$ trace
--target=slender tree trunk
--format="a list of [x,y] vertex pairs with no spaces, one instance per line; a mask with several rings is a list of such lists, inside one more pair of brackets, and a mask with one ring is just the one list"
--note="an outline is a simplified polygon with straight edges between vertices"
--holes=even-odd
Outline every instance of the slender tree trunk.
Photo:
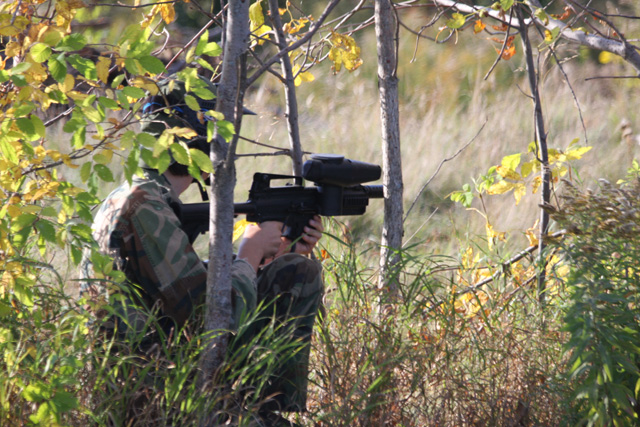
[[[540,95],[538,81],[531,44],[528,35],[528,27],[522,26],[519,30],[522,38],[522,42],[525,56],[528,78],[534,105],[534,115],[535,137],[538,150],[537,154],[542,166],[541,169],[541,205],[545,206],[549,204],[551,195],[551,172],[549,166],[548,156],[547,137],[545,129]],[[540,213],[539,236],[538,259],[538,297],[540,302],[544,302],[545,287],[546,279],[546,262],[545,258],[546,238],[549,226],[549,214],[542,208]],[[523,6],[517,4],[515,7],[518,18],[520,22],[524,22]]]
[[[217,134],[212,141],[210,154],[214,169],[211,182],[212,192],[210,218],[209,267],[208,271],[205,316],[205,329],[210,332],[229,330],[232,325],[231,282],[231,269],[233,256],[232,235],[234,218],[233,203],[233,194],[236,181],[234,159],[235,144],[230,145]],[[239,123],[234,117],[241,116],[242,92],[240,78],[244,64],[243,58],[248,48],[249,34],[249,0],[235,0],[228,3],[226,32],[221,80],[218,88],[216,109],[223,114],[226,120]],[[218,333],[212,340],[203,355],[201,363],[203,382],[210,380],[223,361],[227,349],[228,337],[227,333]]]
[[[293,73],[289,55],[284,55],[280,57],[281,68],[283,75],[283,80],[285,92],[286,112],[290,149],[290,155],[292,159],[292,164],[293,174],[300,177],[302,173],[302,152],[298,120],[298,107]],[[270,17],[276,37],[276,42],[279,50],[282,51],[286,49],[286,39],[282,28],[282,24],[278,10],[278,0],[269,0]]]
[[398,251],[402,248],[403,228],[403,185],[400,143],[397,65],[398,58],[397,45],[397,25],[391,0],[375,0],[375,25],[377,41],[378,67],[378,81],[380,101],[383,153],[384,215],[384,223],[382,233],[382,246],[380,262],[381,270],[378,286],[389,294],[394,295],[397,289],[397,275],[394,267],[399,263]]

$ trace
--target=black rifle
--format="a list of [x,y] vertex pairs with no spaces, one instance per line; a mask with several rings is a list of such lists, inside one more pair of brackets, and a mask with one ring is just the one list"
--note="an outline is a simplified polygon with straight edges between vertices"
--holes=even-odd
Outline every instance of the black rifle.
[[[335,155],[316,155],[304,163],[302,177],[261,173],[255,173],[247,202],[234,204],[235,215],[244,214],[249,222],[279,221],[285,224],[283,235],[293,242],[303,234],[303,229],[314,215],[327,216],[360,215],[364,214],[370,198],[383,198],[383,185],[360,185],[380,178],[381,168],[377,165],[351,160]],[[207,232],[209,228],[209,203],[182,204],[178,212],[182,227],[192,243],[199,234]],[[271,187],[271,180],[293,180],[293,184],[276,187]],[[308,188],[303,185],[303,178],[316,185]]]

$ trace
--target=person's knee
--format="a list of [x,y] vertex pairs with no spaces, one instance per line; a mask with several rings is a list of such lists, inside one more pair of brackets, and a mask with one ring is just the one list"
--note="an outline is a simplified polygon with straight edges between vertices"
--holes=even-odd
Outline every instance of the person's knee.
[[272,286],[276,286],[280,292],[289,292],[299,297],[306,297],[315,294],[322,294],[324,291],[324,285],[322,275],[322,268],[321,263],[298,254],[285,254],[275,260],[266,268],[264,272],[266,280]]

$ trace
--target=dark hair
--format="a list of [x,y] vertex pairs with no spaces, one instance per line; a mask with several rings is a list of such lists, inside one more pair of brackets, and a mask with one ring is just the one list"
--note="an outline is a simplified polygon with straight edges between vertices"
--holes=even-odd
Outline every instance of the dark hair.
[[169,166],[167,170],[176,176],[188,176],[190,175],[188,171],[188,166],[181,164],[177,162],[172,162]]

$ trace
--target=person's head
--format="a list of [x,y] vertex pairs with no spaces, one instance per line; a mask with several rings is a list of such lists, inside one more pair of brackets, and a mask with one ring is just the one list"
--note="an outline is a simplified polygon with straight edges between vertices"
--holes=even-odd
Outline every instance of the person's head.
[[[141,130],[158,138],[165,130],[177,127],[182,128],[191,128],[197,136],[188,139],[182,138],[188,148],[194,148],[209,154],[210,145],[207,141],[208,122],[213,118],[208,114],[215,109],[216,86],[208,80],[199,76],[187,75],[180,78],[174,75],[166,78],[158,82],[158,92],[148,98],[143,107],[144,116]],[[171,155],[168,171],[177,176],[190,176],[188,166],[181,164]],[[243,114],[255,114],[249,110],[244,109]],[[143,161],[143,169],[151,167]]]

